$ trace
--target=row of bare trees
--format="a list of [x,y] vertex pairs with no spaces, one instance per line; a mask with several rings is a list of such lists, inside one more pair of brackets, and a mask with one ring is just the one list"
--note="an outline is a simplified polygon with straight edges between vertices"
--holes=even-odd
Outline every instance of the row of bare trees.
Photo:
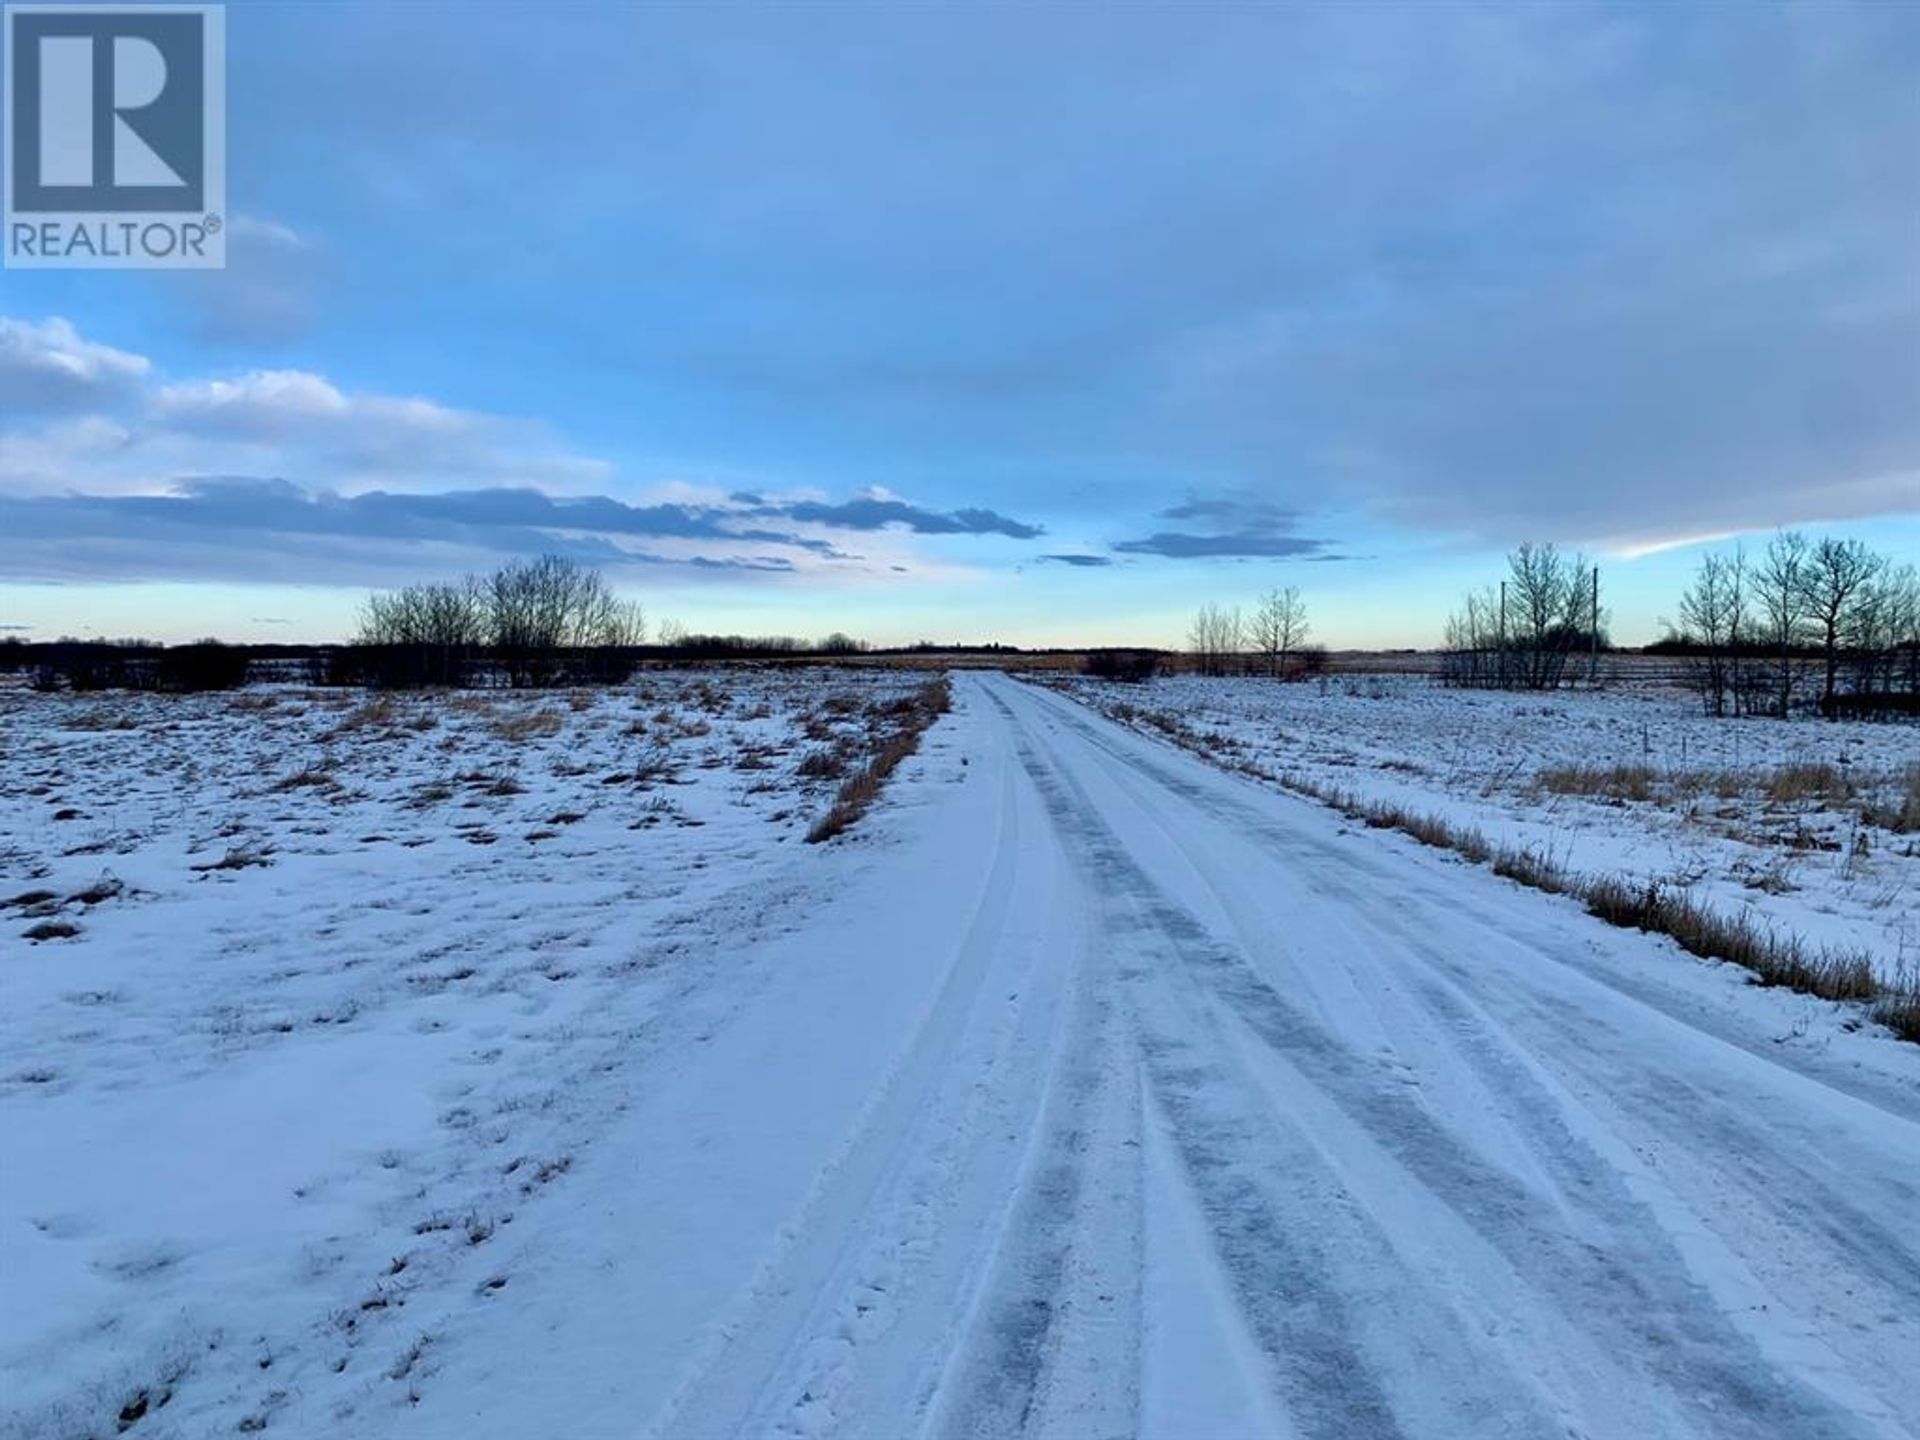
[[1920,710],[1920,576],[1912,565],[1896,565],[1858,540],[1828,536],[1812,541],[1798,531],[1777,533],[1759,555],[1749,555],[1744,546],[1704,555],[1671,623],[1668,645],[1685,652],[1689,679],[1708,713],[1790,716],[1808,690],[1817,687],[1815,702],[1823,715]]
[[1209,676],[1257,673],[1280,679],[1297,678],[1323,668],[1325,653],[1306,644],[1311,629],[1305,605],[1296,587],[1270,589],[1249,612],[1212,603],[1201,606],[1190,627],[1188,649],[1196,671]]
[[451,584],[418,584],[368,599],[354,647],[364,681],[387,686],[463,685],[485,672],[516,688],[618,680],[631,670],[630,651],[645,639],[645,616],[639,604],[621,599],[599,572],[557,555],[507,563],[489,575]]
[[1508,555],[1508,576],[1499,583],[1465,596],[1461,608],[1447,619],[1440,675],[1446,683],[1462,687],[1541,690],[1556,688],[1584,671],[1592,679],[1599,650],[1605,646],[1605,614],[1600,607],[1597,569],[1579,555],[1562,552],[1553,545],[1523,544]]

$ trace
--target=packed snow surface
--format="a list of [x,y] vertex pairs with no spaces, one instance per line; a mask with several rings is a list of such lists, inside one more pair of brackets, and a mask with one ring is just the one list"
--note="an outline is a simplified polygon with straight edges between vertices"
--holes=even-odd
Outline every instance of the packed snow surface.
[[[8,892],[51,891],[39,917],[6,910],[0,1150],[0,1434],[573,1437],[788,1435],[1845,1437],[1920,1434],[1920,1052],[1824,1002],[1747,985],[1742,975],[1202,761],[1007,676],[958,676],[954,707],[848,838],[798,843],[832,787],[797,773],[807,755],[859,739],[868,705],[912,678],[794,673],[663,680],[578,701],[415,699],[369,717],[317,698],[4,702]],[[50,919],[76,933],[27,942]]]
[[1696,697],[1671,685],[1628,683],[1601,690],[1537,694],[1451,689],[1420,676],[1332,676],[1304,683],[1185,676],[1126,686],[1071,679],[1055,682],[1078,699],[1137,725],[1172,719],[1221,760],[1475,828],[1493,842],[1542,852],[1575,872],[1622,875],[1688,891],[1722,912],[1751,911],[1765,926],[1799,935],[1816,947],[1868,954],[1885,980],[1920,984],[1920,729],[1910,725],[1709,717]]

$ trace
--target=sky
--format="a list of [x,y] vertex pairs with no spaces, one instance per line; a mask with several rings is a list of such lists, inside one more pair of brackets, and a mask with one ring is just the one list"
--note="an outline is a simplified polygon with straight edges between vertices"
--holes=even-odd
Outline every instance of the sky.
[[1619,641],[1655,639],[1702,548],[1791,526],[1856,535],[1897,558],[1920,559],[1920,15],[1917,5],[910,5],[328,4],[228,5],[228,269],[0,272],[0,623],[11,633],[321,641],[346,635],[367,592],[555,551],[599,566],[655,618],[703,631],[1032,644],[1179,643],[1193,609],[1297,585],[1321,641],[1338,648],[1434,644],[1457,596],[1497,577],[1508,546],[1549,540],[1594,558]]

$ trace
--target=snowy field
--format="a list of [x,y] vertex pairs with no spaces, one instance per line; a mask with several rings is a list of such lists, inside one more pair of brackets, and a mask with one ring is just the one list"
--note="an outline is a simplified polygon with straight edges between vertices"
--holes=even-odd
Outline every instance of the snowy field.
[[[1039,685],[972,672],[865,818],[827,845],[802,838],[920,675],[775,670],[656,676],[601,694],[393,699],[285,689],[203,698],[0,695],[5,797],[0,981],[0,1434],[11,1440],[192,1440],[235,1433],[331,1440],[711,1440],[718,1436],[1245,1440],[1579,1436],[1591,1440],[1888,1440],[1920,1434],[1911,1358],[1920,1351],[1920,1046],[1643,934],[1114,723]],[[1305,731],[1308,721],[1224,717],[1226,698],[1352,712],[1323,765],[1450,797],[1442,771],[1553,744],[1499,731],[1501,710],[1359,682],[1356,694],[1148,689],[1251,731]],[[1571,829],[1514,780],[1481,790],[1459,776],[1459,805]]]
[[1491,841],[1540,850],[1576,872],[1630,876],[1691,891],[1720,910],[1745,910],[1816,945],[1869,952],[1885,978],[1920,980],[1920,827],[1920,792],[1920,729],[1912,726],[1707,718],[1692,695],[1660,683],[1540,695],[1457,690],[1414,676],[1338,676],[1303,684],[1174,676],[1131,687],[1073,679],[1057,682],[1078,700],[1152,731],[1155,716],[1172,719],[1202,737],[1221,737],[1220,758],[1478,827]]
[[870,707],[908,693],[924,677],[852,670],[660,675],[615,691],[532,697],[485,694],[367,700],[356,693],[275,689],[202,697],[0,694],[0,947],[5,963],[0,1029],[5,1146],[0,1201],[0,1432],[26,1440],[111,1433],[121,1418],[143,1420],[143,1433],[209,1434],[213,1414],[259,1429],[304,1394],[294,1433],[325,1434],[332,1416],[408,1393],[434,1341],[436,1309],[502,1296],[515,1277],[495,1259],[499,1233],[572,1164],[577,1137],[619,1103],[617,1051],[643,1045],[660,992],[688,982],[661,968],[682,942],[743,903],[797,902],[823,854],[800,839],[831,798],[833,773],[870,744]]

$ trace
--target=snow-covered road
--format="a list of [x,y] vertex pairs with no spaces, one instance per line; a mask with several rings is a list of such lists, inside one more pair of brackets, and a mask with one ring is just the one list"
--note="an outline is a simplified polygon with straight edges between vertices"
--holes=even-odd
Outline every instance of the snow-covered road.
[[1811,1436],[1920,1435],[1920,1050],[1847,1028],[1819,1003],[1765,991],[1487,874],[1253,787],[1033,686],[969,676],[891,810],[889,843],[842,850],[843,885],[804,914],[741,897],[707,942],[723,960],[682,991],[683,1025],[660,1024],[621,1118],[516,1231],[511,1298],[450,1317],[417,1404],[388,1411],[380,1428],[429,1435],[762,1435]]

